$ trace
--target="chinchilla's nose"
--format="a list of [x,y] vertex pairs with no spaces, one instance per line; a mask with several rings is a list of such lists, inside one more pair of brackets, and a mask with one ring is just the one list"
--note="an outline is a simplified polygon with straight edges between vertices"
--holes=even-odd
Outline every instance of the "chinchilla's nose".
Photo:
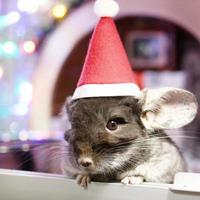
[[91,158],[87,157],[83,158],[79,158],[78,160],[78,162],[82,167],[86,168],[90,168],[89,167],[93,166],[93,162]]

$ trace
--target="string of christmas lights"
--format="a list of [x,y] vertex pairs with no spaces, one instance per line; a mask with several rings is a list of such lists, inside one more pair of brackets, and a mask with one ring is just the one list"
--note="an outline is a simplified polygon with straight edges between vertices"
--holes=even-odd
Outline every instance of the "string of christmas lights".
[[43,139],[41,138],[37,138],[37,135],[28,130],[28,120],[30,103],[32,98],[32,84],[31,82],[34,71],[36,69],[41,43],[51,30],[55,29],[56,25],[62,21],[71,11],[84,2],[83,0],[42,0],[0,0],[0,89],[1,93],[0,98],[0,141],[7,142],[14,140],[19,140],[23,141],[31,139]]

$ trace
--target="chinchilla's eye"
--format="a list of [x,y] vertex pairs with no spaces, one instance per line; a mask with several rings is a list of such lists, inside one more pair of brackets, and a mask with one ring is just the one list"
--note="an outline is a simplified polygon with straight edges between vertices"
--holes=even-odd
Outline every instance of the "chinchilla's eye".
[[124,124],[126,124],[125,120],[122,118],[115,118],[110,120],[109,120],[106,126],[107,128],[108,129],[112,131],[113,131],[117,130],[119,125]]

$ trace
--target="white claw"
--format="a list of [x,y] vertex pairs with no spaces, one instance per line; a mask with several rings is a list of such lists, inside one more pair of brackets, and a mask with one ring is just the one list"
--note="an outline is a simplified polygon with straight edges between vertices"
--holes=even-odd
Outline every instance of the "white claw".
[[129,184],[133,185],[138,184],[140,184],[144,182],[144,178],[141,176],[128,176],[130,177],[126,177],[121,180],[121,183],[128,185]]

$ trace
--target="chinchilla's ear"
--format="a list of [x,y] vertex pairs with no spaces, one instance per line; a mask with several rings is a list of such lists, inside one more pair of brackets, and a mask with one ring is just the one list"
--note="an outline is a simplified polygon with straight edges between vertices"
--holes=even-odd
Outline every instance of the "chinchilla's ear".
[[189,123],[193,120],[197,113],[198,106],[196,98],[193,94],[187,91],[182,89],[172,88],[161,88],[159,89],[151,89],[153,90],[146,89],[143,91],[142,100],[143,101],[142,106],[142,112],[141,119],[144,125],[148,129],[166,129],[179,128]]

